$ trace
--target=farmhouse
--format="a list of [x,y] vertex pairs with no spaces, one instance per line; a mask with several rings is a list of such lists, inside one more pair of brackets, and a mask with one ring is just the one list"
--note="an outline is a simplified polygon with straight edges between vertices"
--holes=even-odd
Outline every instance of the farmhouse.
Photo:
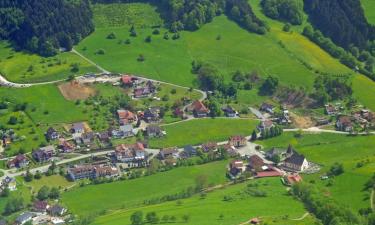
[[337,121],[336,124],[337,129],[342,131],[349,132],[353,131],[353,125],[350,117],[348,116],[340,116]]
[[108,178],[117,176],[118,172],[117,168],[109,166],[110,165],[76,165],[76,166],[69,168],[67,172],[68,172],[69,177],[73,180],[86,179],[95,179],[99,178],[104,177]]
[[197,100],[198,101],[193,102],[191,106],[189,107],[192,112],[193,112],[194,116],[199,118],[208,116],[209,110],[207,108],[201,101]]
[[136,121],[137,121],[137,117],[136,114],[132,113],[131,111],[127,110],[119,109],[121,110],[117,110],[117,112],[119,120],[120,125],[124,125],[131,124]]
[[249,158],[248,163],[249,161],[248,165],[248,169],[251,171],[262,171],[262,168],[265,164],[262,158],[261,158],[257,155],[253,155]]
[[227,106],[222,108],[222,109],[227,117],[236,117],[237,113],[234,108],[228,105]]
[[243,161],[241,160],[234,160],[230,163],[229,167],[229,171],[231,175],[235,177],[241,173],[245,171],[245,167]]
[[218,148],[218,146],[216,142],[209,142],[202,144],[202,146],[201,147],[204,152],[216,151]]
[[265,131],[271,129],[273,126],[274,128],[274,125],[272,121],[270,120],[263,120],[263,122],[262,120],[258,126],[258,130],[262,132],[263,131]]
[[307,169],[309,165],[308,162],[304,156],[296,152],[284,160],[283,165],[286,170],[301,172]]
[[237,147],[237,148],[240,147],[246,146],[247,142],[247,141],[246,137],[239,135],[235,135],[237,136],[233,136],[229,138],[228,144],[232,146]]
[[35,202],[34,200],[33,207],[33,211],[35,212],[39,212],[41,213],[46,212],[49,207],[48,202],[46,201],[42,201],[36,200]]
[[137,160],[144,160],[146,156],[145,155],[145,149],[143,144],[139,142],[135,144],[131,144],[125,145],[127,144],[122,144],[116,147],[115,154],[116,160],[120,162],[131,162]]
[[161,159],[174,158],[175,158],[175,159],[179,157],[179,153],[176,147],[173,147],[169,148],[165,148],[161,150],[160,149],[159,155]]
[[153,137],[160,137],[164,136],[164,133],[160,126],[154,125],[149,125],[146,129],[146,134],[147,136],[152,138]]
[[49,127],[45,135],[47,140],[49,141],[58,139],[59,138],[59,134],[58,133],[54,128],[50,127]]
[[25,155],[21,154],[18,155],[14,158],[10,160],[9,160],[7,164],[8,168],[14,168],[14,167],[18,168],[22,168],[26,167],[29,163],[29,160],[27,159]]
[[158,107],[151,107],[147,109],[146,109],[143,114],[143,118],[146,122],[151,123],[156,123],[160,121],[160,108]]
[[325,105],[325,113],[328,115],[336,115],[338,113],[338,109],[334,106],[330,104],[326,104],[328,105]]
[[63,138],[61,138],[60,137],[58,146],[61,151],[65,153],[69,153],[74,151],[75,147],[72,143],[68,141]]
[[32,153],[32,157],[38,162],[45,162],[50,160],[55,153],[55,150],[54,146],[50,145],[50,146],[43,147],[37,150]]
[[264,102],[260,107],[260,111],[266,112],[272,114],[274,113],[274,106],[268,103]]
[[56,204],[52,206],[47,209],[48,213],[52,216],[62,216],[67,210],[63,207],[58,204]]
[[81,134],[85,132],[85,127],[84,123],[80,122],[78,123],[76,123],[72,124],[71,131],[72,133]]
[[296,183],[298,183],[302,181],[302,177],[298,174],[293,174],[285,176],[284,175],[283,180],[285,185],[290,186]]

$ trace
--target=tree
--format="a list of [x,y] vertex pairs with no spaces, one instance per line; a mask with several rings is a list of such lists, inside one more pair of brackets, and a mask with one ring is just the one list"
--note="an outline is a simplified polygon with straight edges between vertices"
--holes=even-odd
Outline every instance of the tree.
[[148,223],[155,224],[159,223],[160,219],[159,218],[155,212],[150,212],[146,214],[146,219]]
[[6,187],[6,189],[5,187],[1,193],[1,197],[8,197],[10,193],[10,191],[8,187]]
[[331,176],[338,176],[342,174],[343,172],[344,174],[344,168],[342,163],[337,163],[337,162],[333,164],[330,169],[328,173]]
[[8,124],[12,125],[16,125],[18,121],[17,117],[13,116],[12,115],[9,119]]
[[290,31],[291,27],[292,26],[288,23],[286,23],[283,27],[283,31],[288,32]]
[[210,111],[210,116],[212,117],[216,117],[221,115],[221,110],[219,104],[218,105],[217,101],[213,100],[209,100],[211,101],[209,102],[208,107]]
[[190,215],[186,214],[185,213],[182,217],[182,219],[185,223],[189,222],[190,218]]
[[57,187],[53,187],[53,189],[52,187],[49,194],[49,198],[52,199],[58,199],[60,196],[60,192],[58,188]]
[[257,134],[256,130],[253,130],[251,137],[251,141],[253,141],[257,140]]
[[273,95],[277,89],[278,85],[279,85],[279,81],[277,77],[272,76],[268,76],[266,80],[264,82],[260,88],[260,94],[265,95]]
[[25,177],[24,175],[24,180],[27,182],[31,182],[33,180],[33,176],[29,170],[29,168],[26,172]]
[[143,54],[140,54],[137,59],[137,61],[141,62],[145,61],[145,58]]
[[71,72],[76,73],[79,71],[79,64],[78,63],[74,63],[72,64],[71,65]]
[[35,179],[38,180],[42,178],[42,175],[40,171],[37,171],[34,176]]
[[137,211],[133,213],[130,218],[131,222],[132,225],[141,225],[143,222],[143,213],[141,211]]
[[164,215],[161,220],[162,220],[163,223],[167,223],[169,220],[170,219],[169,215]]
[[145,38],[145,42],[150,43],[152,41],[152,37],[150,35]]
[[107,35],[107,39],[116,39],[116,36],[114,32],[111,32],[111,33]]
[[19,211],[25,207],[24,200],[22,197],[16,196],[18,197],[10,197],[8,201],[5,206],[4,210],[4,214],[7,215],[9,215],[15,212]]
[[40,201],[48,199],[50,193],[50,189],[46,186],[42,186],[38,192],[37,195],[37,199],[42,200]]
[[208,179],[207,175],[201,174],[202,175],[198,175],[195,180],[196,185],[196,189],[199,190],[201,190],[207,185]]
[[154,29],[153,32],[154,35],[159,35],[160,34],[160,30],[158,29]]

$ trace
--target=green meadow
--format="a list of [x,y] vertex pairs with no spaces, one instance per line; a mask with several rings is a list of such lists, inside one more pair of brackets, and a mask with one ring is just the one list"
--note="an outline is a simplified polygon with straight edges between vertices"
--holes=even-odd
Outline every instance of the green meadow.
[[[8,42],[2,41],[0,43],[0,73],[10,81],[22,83],[28,83],[52,81],[64,79],[68,78],[71,75],[77,75],[92,72],[99,72],[96,68],[77,55],[69,52],[61,53],[53,57],[43,57],[25,52],[18,52],[14,50]],[[79,64],[79,70],[75,72],[72,71],[72,64]]]
[[61,94],[58,88],[55,84],[50,84],[48,85],[34,86],[27,88],[12,89],[1,87],[0,90],[0,96],[5,99],[14,104],[27,102],[28,104],[26,112],[33,122],[37,124],[51,124],[69,122],[75,122],[85,120],[89,117],[80,108],[75,105],[74,101],[69,101],[64,98]]
[[[147,206],[126,210],[120,210],[98,217],[93,224],[130,225],[130,215],[136,211],[141,211],[145,214],[149,212],[155,212],[160,218],[165,215],[177,217],[176,223],[190,224],[209,225],[215,224],[226,225],[241,224],[255,217],[259,217],[268,224],[289,225],[302,224],[307,225],[314,224],[314,219],[309,216],[302,220],[298,221],[293,221],[293,219],[300,218],[306,211],[301,203],[289,196],[285,188],[278,177],[270,179],[254,180],[220,189],[208,193],[204,198],[197,196],[187,199],[183,199],[178,203],[174,201],[156,205]],[[265,197],[254,197],[246,193],[247,185],[257,185],[257,189],[264,191],[268,195]],[[182,215],[189,215],[191,219],[187,222],[182,222]],[[223,196],[228,196],[233,199],[229,201],[225,201]],[[162,224],[171,224],[169,223],[159,222]]]
[[[313,182],[327,192],[340,203],[348,206],[357,211],[361,208],[366,208],[370,206],[369,193],[362,190],[365,184],[374,173],[375,163],[375,154],[374,150],[375,142],[375,136],[367,136],[349,137],[345,135],[331,134],[303,134],[301,138],[296,138],[294,133],[285,133],[280,137],[258,142],[267,150],[273,147],[286,147],[291,144],[295,147],[297,151],[305,155],[308,160],[322,165],[322,169],[319,174],[309,175],[303,177],[308,181],[313,180]],[[333,185],[329,186],[328,181],[320,181],[319,176],[325,174],[335,162],[342,163],[344,167],[345,172],[337,177],[333,178]],[[363,161],[364,166],[358,167],[356,164]]]
[[244,119],[238,119],[216,118],[215,119],[207,118],[205,119],[199,119],[179,122],[174,124],[166,125],[162,127],[167,133],[164,137],[156,139],[157,138],[149,140],[149,145],[154,148],[171,147],[175,146],[194,145],[202,144],[202,143],[210,141],[226,141],[230,136],[235,135],[242,135],[249,136],[256,126],[260,122],[256,120]]
[[225,175],[227,161],[220,161],[202,165],[177,168],[172,170],[145,177],[129,180],[97,185],[92,185],[76,188],[62,194],[62,202],[68,206],[69,210],[75,214],[84,215],[97,213],[104,210],[108,210],[132,207],[143,204],[143,200],[148,200],[166,195],[178,193],[185,190],[189,187],[195,186],[195,179],[199,176],[203,175],[207,177],[208,184],[219,184],[224,183],[227,179]]
[[365,14],[367,18],[368,22],[372,23],[370,24],[375,24],[375,1],[371,0],[360,0],[362,4],[362,6],[365,12]]

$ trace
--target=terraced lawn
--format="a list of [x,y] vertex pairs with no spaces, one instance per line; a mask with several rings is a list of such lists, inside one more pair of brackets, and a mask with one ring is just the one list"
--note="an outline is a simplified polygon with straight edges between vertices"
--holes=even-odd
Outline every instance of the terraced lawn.
[[201,175],[206,176],[209,184],[218,184],[226,182],[227,179],[225,175],[227,161],[221,161],[197,166],[176,168],[170,171],[136,179],[98,185],[91,185],[74,189],[70,191],[63,193],[62,200],[73,213],[81,215],[94,214],[104,210],[108,210],[133,207],[142,204],[144,200],[148,200],[170,194],[176,194],[187,189],[188,187],[195,186],[195,178]]
[[[198,196],[182,200],[180,205],[175,201],[161,204],[136,208],[128,210],[119,210],[97,218],[93,224],[100,225],[100,224],[123,225],[131,224],[130,219],[131,214],[136,211],[141,211],[145,214],[149,212],[156,212],[161,219],[164,215],[173,216],[177,218],[176,222],[186,224],[212,225],[213,224],[227,225],[240,224],[255,217],[261,217],[263,221],[269,224],[285,224],[292,225],[299,224],[310,225],[314,224],[314,218],[308,217],[301,221],[292,221],[292,219],[301,217],[305,212],[303,205],[288,195],[286,189],[281,183],[278,177],[273,179],[266,179],[248,182],[213,191],[203,198]],[[261,190],[267,193],[267,197],[254,197],[244,192],[247,190],[247,185],[258,185],[257,189]],[[182,215],[190,215],[190,220],[184,223],[182,219]],[[224,196],[232,198],[233,199],[225,202]],[[287,201],[288,207],[284,207]],[[160,224],[170,224],[162,222]]]
[[183,121],[179,123],[162,126],[167,134],[165,137],[157,139],[150,139],[149,145],[153,148],[157,148],[178,146],[182,147],[185,145],[195,145],[210,141],[226,141],[230,136],[235,135],[242,135],[249,136],[259,122],[258,120],[244,119],[236,119],[216,118],[214,119],[208,118],[204,119],[199,119],[187,121]]

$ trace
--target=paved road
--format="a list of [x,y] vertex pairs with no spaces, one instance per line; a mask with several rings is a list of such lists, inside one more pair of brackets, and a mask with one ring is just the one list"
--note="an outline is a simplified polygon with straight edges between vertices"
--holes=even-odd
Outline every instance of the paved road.
[[[284,132],[293,132],[300,131],[300,130],[304,132],[319,133],[330,133],[339,134],[343,134],[347,135],[351,133],[348,132],[332,130],[328,130],[322,129],[318,127],[309,127],[311,128],[301,129],[297,128],[293,129],[283,129]],[[365,134],[367,134],[363,132],[357,134],[361,135]],[[375,132],[369,132],[369,134],[375,134]]]

